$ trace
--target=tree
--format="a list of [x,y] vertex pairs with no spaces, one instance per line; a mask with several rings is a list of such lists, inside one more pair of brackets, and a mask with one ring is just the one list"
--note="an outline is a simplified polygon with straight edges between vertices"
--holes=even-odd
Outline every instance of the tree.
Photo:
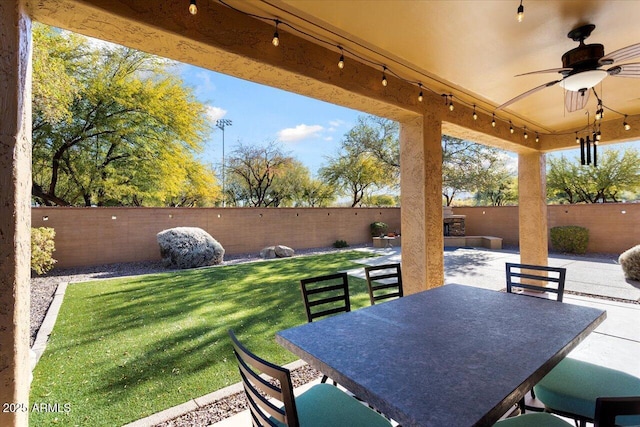
[[610,149],[601,151],[597,167],[589,166],[580,166],[579,159],[569,160],[563,156],[549,159],[549,166],[547,174],[547,189],[549,198],[572,203],[618,202],[621,194],[625,192],[635,192],[640,186],[640,153],[635,149],[627,149],[621,154],[619,150]]
[[352,154],[357,156],[363,153],[368,153],[381,163],[383,167],[397,178],[400,172],[400,158],[398,134],[399,130],[399,126],[397,122],[383,118],[371,115],[358,117],[358,123],[346,134],[342,144],[343,149]]
[[360,203],[365,195],[365,191],[372,188],[380,188],[392,184],[394,179],[373,155],[369,153],[363,153],[356,156],[347,152],[329,159],[328,165],[321,168],[319,173],[322,178],[330,184],[336,186],[343,194],[348,195],[351,199],[351,207],[354,207]]
[[[33,197],[44,205],[191,205],[215,198],[218,191],[213,177],[202,179],[210,171],[196,160],[195,155],[202,149],[208,128],[205,107],[172,71],[170,61],[127,48],[109,45],[92,45],[86,38],[35,24],[34,37],[33,157]],[[202,187],[188,195],[176,183],[197,184]]]
[[503,206],[513,204],[517,204],[518,196],[517,179],[505,169],[503,171],[493,174],[490,181],[484,181],[481,189],[476,192],[475,197],[476,205],[485,206]]
[[380,195],[371,195],[365,196],[364,201],[363,199],[363,204],[367,206],[382,207],[390,207],[397,206],[397,202],[398,202],[397,198],[392,195],[386,194]]
[[447,206],[451,205],[456,195],[463,191],[472,192],[482,190],[484,185],[493,185],[500,180],[506,170],[505,159],[501,154],[501,150],[452,137],[443,134],[442,141],[443,194]]
[[227,170],[231,180],[228,192],[233,192],[227,200],[237,205],[244,204],[254,207],[277,207],[289,197],[288,193],[291,189],[286,188],[285,180],[277,181],[288,173],[299,173],[299,162],[294,165],[294,159],[282,151],[275,143],[271,142],[266,146],[249,146],[241,144],[232,152],[227,164]]

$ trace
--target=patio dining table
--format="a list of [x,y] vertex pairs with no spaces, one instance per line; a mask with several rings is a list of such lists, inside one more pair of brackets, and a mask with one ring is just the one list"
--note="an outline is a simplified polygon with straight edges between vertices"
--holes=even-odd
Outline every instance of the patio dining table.
[[401,298],[288,329],[276,333],[277,342],[403,426],[490,426],[495,422],[582,340],[606,318],[606,311],[531,297],[454,284],[450,284]]

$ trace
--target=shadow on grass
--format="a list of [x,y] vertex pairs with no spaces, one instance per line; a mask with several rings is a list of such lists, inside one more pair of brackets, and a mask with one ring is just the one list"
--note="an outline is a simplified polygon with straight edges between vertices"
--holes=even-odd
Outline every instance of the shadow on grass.
[[[70,285],[48,349],[37,372],[32,397],[45,396],[65,401],[75,399],[73,403],[91,415],[92,407],[110,408],[109,413],[119,413],[118,407],[135,408],[133,414],[117,415],[128,419],[104,420],[107,426],[138,418],[236,382],[240,379],[226,331],[231,328],[258,353],[278,363],[290,362],[296,358],[273,341],[277,331],[306,322],[299,286],[300,278],[330,273],[353,266],[352,259],[362,258],[362,252],[341,252],[331,254],[175,272]],[[368,304],[366,285],[363,280],[350,278],[354,309]],[[55,370],[66,370],[65,377],[56,377]]]

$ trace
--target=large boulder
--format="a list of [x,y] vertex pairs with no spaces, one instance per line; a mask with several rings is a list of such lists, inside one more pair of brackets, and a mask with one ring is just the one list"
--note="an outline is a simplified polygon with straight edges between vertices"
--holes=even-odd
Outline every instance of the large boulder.
[[640,245],[637,245],[622,253],[619,257],[618,261],[622,268],[625,275],[628,279],[640,281]]
[[166,267],[183,269],[222,264],[225,251],[222,245],[209,234],[200,228],[194,227],[177,227],[161,231],[157,234],[157,238],[163,262]]
[[274,246],[270,246],[263,248],[260,252],[260,257],[264,259],[268,259],[290,257],[294,256],[294,251],[292,248],[282,245],[278,245]]
[[264,259],[271,259],[276,258],[275,247],[276,246],[270,246],[263,248],[260,252],[260,257]]
[[288,257],[292,257],[294,255],[294,251],[292,248],[282,245],[276,245],[274,249],[275,251],[276,256],[280,258]]

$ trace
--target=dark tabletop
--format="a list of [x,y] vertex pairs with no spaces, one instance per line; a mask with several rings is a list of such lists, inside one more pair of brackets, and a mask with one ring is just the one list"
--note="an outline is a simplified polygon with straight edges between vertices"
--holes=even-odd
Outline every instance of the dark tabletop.
[[572,349],[605,319],[606,311],[548,300],[453,284],[313,322],[279,332],[276,336],[277,342],[404,426],[490,426]]

